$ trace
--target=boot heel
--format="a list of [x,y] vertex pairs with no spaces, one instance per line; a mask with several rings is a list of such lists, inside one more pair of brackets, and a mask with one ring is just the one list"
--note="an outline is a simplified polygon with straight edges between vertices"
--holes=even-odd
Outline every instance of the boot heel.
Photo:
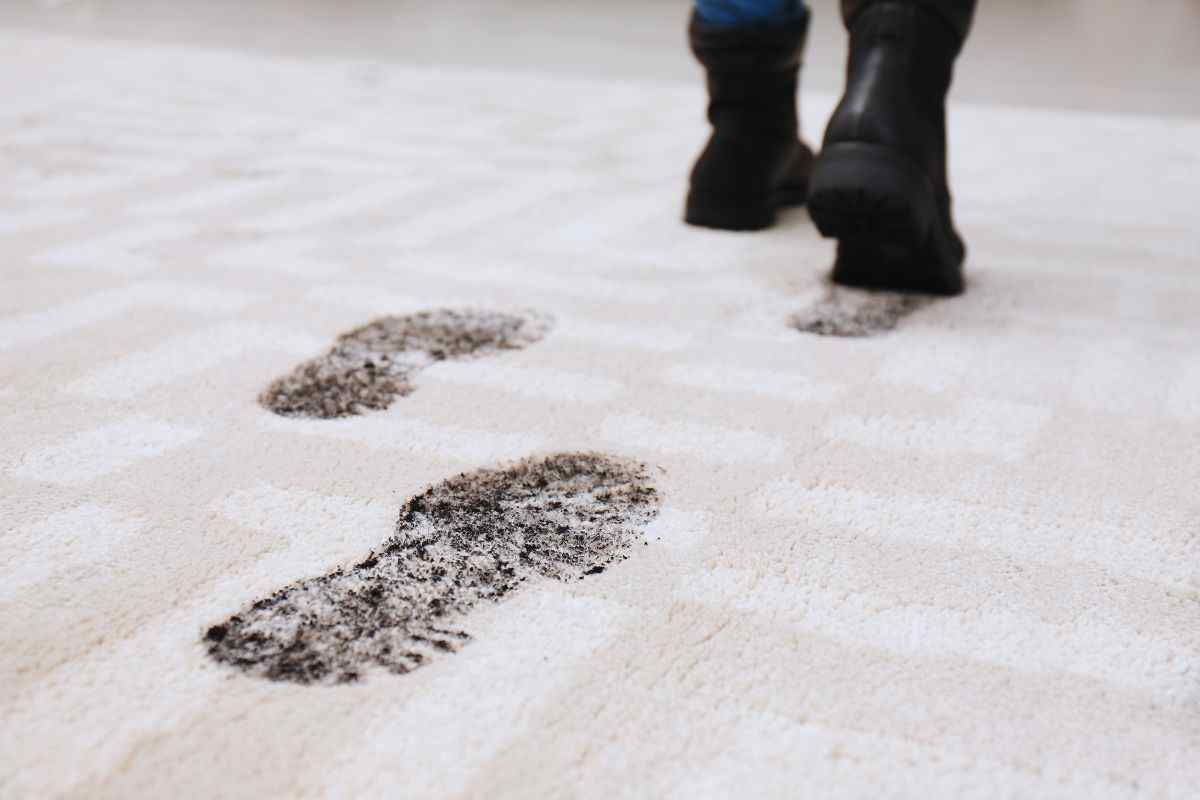
[[934,189],[928,177],[905,157],[883,146],[858,143],[844,143],[829,145],[818,158],[812,174],[808,201],[809,213],[823,237],[838,239],[838,255],[833,274],[833,281],[852,286],[895,289],[953,296],[964,290],[961,269],[964,250],[949,220],[943,218]]
[[774,208],[766,202],[734,202],[728,199],[718,200],[693,192],[688,195],[685,211],[685,222],[693,226],[732,231],[757,231],[766,229],[775,224],[776,216]]
[[808,202],[810,213],[821,234],[827,238],[876,238],[915,245],[925,241],[936,216],[936,200],[928,180],[917,168],[889,149],[877,145],[850,143],[829,146],[818,158],[811,178]]

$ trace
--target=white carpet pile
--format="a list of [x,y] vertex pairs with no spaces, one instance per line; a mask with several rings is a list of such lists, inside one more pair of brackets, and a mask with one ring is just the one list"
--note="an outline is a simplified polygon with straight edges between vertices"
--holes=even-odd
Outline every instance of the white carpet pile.
[[[679,222],[687,167],[705,135],[702,88],[286,59],[4,33],[0,46],[0,789],[1,797],[478,797],[1191,798],[1200,786],[1200,340],[1200,123],[967,105],[953,110],[953,178],[962,230],[971,249],[967,295],[923,305],[829,291],[832,249],[796,211],[766,234],[736,235],[689,229]],[[479,602],[454,622],[471,640],[402,675],[374,668],[343,684],[276,681],[211,658],[205,631],[285,587],[356,565],[392,536],[404,501],[456,475],[556,453],[594,453],[643,463],[661,505],[622,559],[570,581],[530,580],[497,603]],[[271,382],[378,317],[459,308],[541,314],[554,323],[536,344],[479,358],[433,361],[387,409],[330,419],[275,416],[257,401]],[[834,98],[804,96],[804,127],[815,142]],[[824,336],[843,319],[862,337]],[[493,574],[485,553],[471,575]]]

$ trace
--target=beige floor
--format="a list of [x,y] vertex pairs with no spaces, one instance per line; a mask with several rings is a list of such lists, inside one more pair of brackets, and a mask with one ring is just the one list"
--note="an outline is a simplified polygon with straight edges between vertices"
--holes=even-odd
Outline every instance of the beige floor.
[[[683,46],[682,24],[690,5],[684,0],[345,0],[49,0],[13,0],[0,4],[0,27],[155,42],[192,43],[311,57],[329,56],[379,59],[397,63],[483,66],[599,76],[687,79],[697,73]],[[960,66],[958,96],[966,100],[1015,105],[1185,116],[1200,116],[1200,93],[1195,89],[1200,67],[1200,4],[1191,0],[983,0],[974,40]],[[824,92],[838,89],[844,45],[834,0],[813,0],[816,18],[806,74],[808,85]]]

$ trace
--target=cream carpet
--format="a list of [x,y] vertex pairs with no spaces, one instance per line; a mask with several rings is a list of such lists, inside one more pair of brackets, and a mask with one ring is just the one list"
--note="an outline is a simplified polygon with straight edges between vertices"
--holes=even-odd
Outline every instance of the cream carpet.
[[[968,295],[911,309],[878,337],[837,338],[796,331],[794,322],[856,298],[826,296],[831,250],[798,211],[769,233],[747,236],[689,230],[677,222],[688,163],[704,137],[700,85],[644,85],[282,59],[5,34],[0,37],[0,427],[0,797],[530,797],[1195,797],[1200,781],[1200,228],[1200,123],[964,105],[954,112],[952,139],[960,223],[972,249]],[[405,675],[370,669],[357,683],[275,682],[213,660],[203,639],[210,627],[286,586],[356,564],[392,535],[405,500],[458,474],[580,450],[644,462],[662,505],[626,558],[578,581],[530,580],[499,603],[480,602],[459,621],[472,640]],[[543,340],[518,351],[428,366],[387,410],[331,420],[273,416],[255,400],[271,381],[376,317],[452,308],[527,309],[554,319]],[[833,98],[804,96],[805,127],[816,140]]]

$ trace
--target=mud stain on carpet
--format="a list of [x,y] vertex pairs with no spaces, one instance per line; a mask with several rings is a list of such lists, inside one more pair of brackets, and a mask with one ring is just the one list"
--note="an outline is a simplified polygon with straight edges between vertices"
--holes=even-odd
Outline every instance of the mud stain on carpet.
[[408,500],[401,510],[395,534],[359,564],[290,585],[207,630],[203,640],[212,658],[255,677],[305,684],[337,684],[358,681],[375,668],[402,675],[462,646],[472,638],[465,628],[471,608],[484,601],[500,601],[531,579],[577,580],[599,572],[627,556],[659,509],[659,498],[643,464],[594,453],[569,453],[522,461],[506,467],[467,472],[433,486]]
[[552,317],[532,311],[509,313],[470,309],[440,309],[399,316],[386,316],[340,336],[329,353],[297,366],[287,375],[274,381],[259,397],[260,404],[278,415],[323,418],[345,417],[383,409],[414,391],[413,377],[424,368],[439,361],[476,358],[503,351],[521,349],[542,339],[553,325]]
[[924,295],[830,287],[825,296],[806,309],[795,313],[788,319],[788,324],[800,332],[826,336],[853,338],[876,336],[893,331],[905,317],[933,302],[933,298]]

